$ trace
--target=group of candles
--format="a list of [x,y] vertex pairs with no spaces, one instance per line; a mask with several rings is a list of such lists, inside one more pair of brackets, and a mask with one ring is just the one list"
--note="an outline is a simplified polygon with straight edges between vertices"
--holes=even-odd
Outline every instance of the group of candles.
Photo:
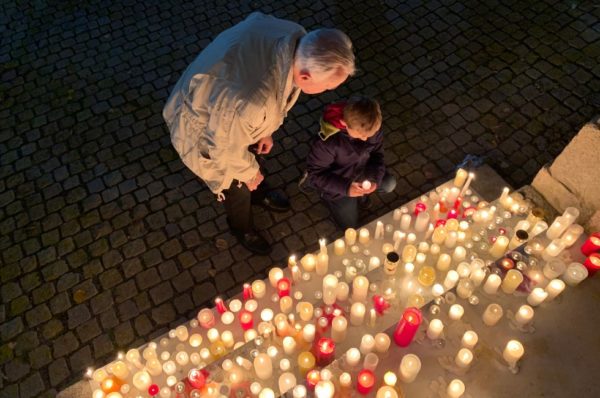
[[[388,371],[378,384],[376,374],[379,356],[388,351],[392,341],[399,347],[409,347],[424,319],[420,309],[430,297],[439,297],[452,288],[461,299],[469,299],[478,287],[491,298],[499,291],[512,295],[524,281],[523,273],[514,267],[514,260],[507,257],[499,263],[505,274],[488,273],[485,262],[472,253],[472,249],[494,259],[526,243],[531,246],[530,254],[537,254],[548,262],[538,276],[548,283],[533,288],[512,320],[519,328],[530,324],[535,313],[533,308],[558,296],[569,285],[575,285],[600,267],[600,234],[593,234],[580,249],[588,257],[585,264],[574,263],[567,266],[558,260],[558,254],[577,240],[583,231],[575,222],[577,210],[569,208],[548,227],[535,210],[515,226],[511,239],[502,232],[492,236],[491,245],[485,245],[480,238],[497,229],[503,218],[527,212],[528,208],[522,196],[504,190],[495,207],[469,195],[473,174],[459,169],[451,187],[423,196],[411,212],[406,207],[393,211],[394,226],[377,221],[373,235],[368,228],[346,230],[343,238],[333,242],[333,255],[337,257],[365,255],[369,256],[375,242],[380,245],[384,260],[372,255],[363,268],[344,258],[345,270],[329,270],[330,259],[325,240],[321,238],[319,253],[289,258],[287,271],[277,267],[270,269],[267,279],[244,284],[242,298],[226,302],[219,298],[215,299],[215,310],[202,309],[188,327],[183,325],[173,330],[157,344],[152,342],[141,351],[131,350],[114,362],[89,374],[99,387],[95,389],[93,398],[120,398],[124,396],[158,396],[163,398],[211,396],[220,397],[220,384],[246,389],[248,394],[262,398],[278,396],[268,384],[277,370],[279,394],[290,390],[294,398],[305,398],[311,390],[318,398],[332,398],[354,389],[361,394],[376,393],[377,398],[401,397],[399,382],[412,383],[421,369],[420,357],[409,353],[403,356],[397,371]],[[375,326],[376,320],[387,312],[393,303],[395,308],[405,308],[391,336],[384,333],[364,334],[359,342],[343,354],[336,347],[345,342],[351,327]],[[473,361],[478,335],[470,329],[462,337],[454,362],[459,369],[467,370]],[[218,383],[206,366],[252,341],[258,348],[247,355],[221,361],[220,370],[226,374]],[[524,353],[523,345],[517,340],[509,340],[502,352],[503,359],[512,370]],[[483,310],[482,321],[488,327],[494,327],[504,316],[504,309],[498,303],[491,303]],[[301,285],[315,276],[322,277],[321,289],[314,294],[316,302],[310,302]],[[431,340],[441,339],[444,328],[443,321],[436,318],[429,322],[424,335]],[[466,388],[462,380],[454,379],[447,384],[445,394],[450,398],[462,397]],[[390,283],[374,287],[365,273],[379,268]],[[461,304],[452,304],[448,311],[449,321],[459,321],[466,312]],[[337,358],[342,358],[347,369],[335,375],[329,365]],[[546,246],[530,239],[545,231],[550,243]],[[411,293],[402,304],[394,291]],[[509,214],[499,218],[498,205]]]

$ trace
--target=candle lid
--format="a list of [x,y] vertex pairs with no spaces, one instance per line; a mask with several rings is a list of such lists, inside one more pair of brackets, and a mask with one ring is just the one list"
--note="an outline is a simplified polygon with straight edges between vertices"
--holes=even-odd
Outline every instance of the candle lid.
[[386,257],[387,261],[392,262],[394,263],[399,261],[400,258],[397,252],[392,251],[388,253],[387,253]]

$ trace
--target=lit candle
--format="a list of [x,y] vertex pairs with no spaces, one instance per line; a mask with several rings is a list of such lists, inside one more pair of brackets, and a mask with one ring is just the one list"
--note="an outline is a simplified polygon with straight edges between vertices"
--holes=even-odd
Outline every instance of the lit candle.
[[562,236],[561,239],[565,244],[567,248],[571,247],[579,238],[584,232],[584,228],[580,225],[576,224],[571,224],[566,230]]
[[462,397],[465,391],[465,386],[464,384],[461,380],[457,379],[453,379],[449,384],[446,390],[446,394],[447,398],[458,398]]
[[403,248],[402,255],[402,261],[406,263],[415,261],[416,256],[417,252],[417,248],[413,245],[412,244],[408,244]]
[[316,333],[316,328],[314,324],[313,323],[309,323],[304,326],[302,332],[302,336],[304,340],[308,343],[312,343],[314,340]]
[[332,362],[335,356],[335,342],[330,338],[321,337],[317,342],[315,355],[316,359],[317,365],[322,367],[326,366]]
[[388,350],[390,346],[391,340],[389,336],[387,334],[383,333],[377,333],[374,338],[375,340],[375,350],[380,353],[386,353]]
[[297,362],[299,369],[302,375],[304,375],[309,371],[315,367],[316,361],[315,357],[314,356],[311,352],[305,351],[306,352],[302,352],[298,355]]
[[253,299],[253,295],[251,285],[248,283],[244,283],[243,286],[243,297],[244,301],[246,301],[252,299]]
[[314,390],[316,386],[320,380],[320,373],[317,369],[313,369],[309,371],[308,371],[306,375],[306,385],[309,389],[314,391]]
[[389,302],[382,296],[380,295],[374,295],[373,298],[373,306],[377,313],[382,314],[387,310],[390,306]]
[[279,305],[281,312],[285,314],[289,314],[292,310],[293,304],[293,299],[289,296],[283,296],[285,297],[281,297],[279,301]]
[[543,258],[548,260],[552,257],[556,257],[564,250],[566,246],[565,242],[560,239],[555,239],[545,248],[543,253],[542,254]]
[[335,388],[333,383],[330,381],[320,380],[315,387],[315,398],[332,398],[335,392]]
[[421,232],[425,231],[429,224],[430,218],[429,213],[423,211],[418,214],[415,221],[415,231],[417,232]]
[[446,238],[444,242],[445,247],[449,248],[450,249],[454,248],[458,239],[458,235],[456,231],[449,231]]
[[349,228],[345,230],[345,237],[344,235],[345,241],[347,246],[351,246],[355,244],[357,236],[357,234],[356,230],[352,228]]
[[243,330],[248,330],[253,328],[253,317],[252,313],[246,310],[241,310],[238,315],[240,323]]
[[443,283],[443,285],[446,290],[450,290],[451,289],[455,286],[459,279],[459,274],[454,270],[450,270],[447,274]]
[[487,294],[491,295],[496,294],[496,293],[502,282],[501,278],[498,275],[494,274],[490,274],[487,279],[483,287],[484,292]]
[[465,184],[460,191],[459,196],[462,197],[466,193],[469,188],[471,183],[474,178],[475,174],[473,173],[469,173],[468,178]]
[[497,324],[499,320],[503,317],[503,309],[499,304],[495,303],[490,303],[486,308],[482,316],[483,321],[485,325],[489,326],[493,326]]
[[376,369],[379,362],[379,358],[376,354],[371,352],[371,353],[366,354],[365,357],[363,364],[363,368],[375,372]]
[[346,352],[345,356],[345,360],[347,364],[351,367],[353,367],[357,366],[360,361],[361,355],[361,353],[359,349],[355,348],[351,348]]
[[551,240],[557,239],[566,229],[570,224],[567,224],[567,220],[565,220],[562,216],[558,216],[554,221],[549,227],[546,231],[546,237]]
[[421,367],[421,362],[418,356],[414,354],[406,354],[402,359],[399,366],[399,370],[398,375],[401,381],[405,383],[412,383],[415,379],[420,371]]
[[384,225],[382,221],[377,221],[376,224],[375,234],[374,238],[378,240],[381,239],[383,239],[384,233]]
[[139,371],[134,374],[132,382],[135,388],[140,391],[146,391],[152,382],[152,379],[150,375],[147,371],[143,370],[144,371]]
[[539,305],[543,302],[544,302],[548,295],[548,293],[541,288],[534,288],[531,292],[527,298],[527,302],[532,306],[534,307]]
[[319,253],[317,256],[316,266],[315,268],[316,274],[322,276],[326,274],[328,270],[329,261],[329,257],[327,253]]
[[273,370],[272,363],[271,359],[268,354],[264,353],[259,353],[255,358],[253,363],[256,376],[262,380],[269,380],[272,376]]
[[447,229],[442,225],[438,226],[434,229],[434,230],[431,238],[433,243],[439,245],[441,245],[445,240],[447,236]]
[[364,180],[361,185],[361,186],[363,190],[367,190],[371,189],[372,184],[371,183],[369,180]]
[[363,354],[367,354],[373,351],[375,347],[375,340],[373,336],[369,334],[364,334],[361,339],[360,347],[359,348],[361,353]]
[[458,283],[456,290],[457,295],[461,298],[464,299],[468,299],[473,293],[475,288],[475,284],[469,279],[461,279]]
[[600,268],[600,253],[592,253],[585,261],[583,265],[585,266],[588,272],[588,276],[590,277],[594,275]]
[[464,308],[459,304],[454,304],[450,306],[448,315],[451,320],[456,321],[461,319],[464,314]]
[[275,267],[270,270],[268,274],[268,278],[270,283],[273,288],[277,288],[277,284],[280,279],[284,277],[283,271],[281,268]]
[[367,369],[363,369],[358,373],[357,380],[357,390],[360,394],[365,395],[369,394],[373,387],[375,383],[375,376],[373,372]]
[[461,168],[460,167],[457,171],[457,172],[453,181],[454,186],[458,187],[458,188],[462,187],[466,180],[468,175],[467,171]]
[[501,287],[503,292],[507,294],[512,294],[518,287],[523,281],[523,276],[521,272],[515,269],[510,269],[507,273],[502,283]]
[[350,291],[349,285],[345,282],[339,282],[336,288],[336,300],[340,302],[343,302],[347,300],[349,295],[349,289]]
[[266,285],[264,281],[260,280],[255,280],[252,284],[252,291],[255,298],[259,299],[263,297],[266,293]]
[[515,318],[514,316],[515,322],[519,325],[524,326],[528,324],[532,321],[534,314],[534,310],[531,306],[527,305],[522,305],[515,314]]
[[369,264],[368,271],[371,271],[379,267],[380,265],[380,260],[378,257],[374,256],[371,256],[369,260]]
[[342,256],[345,252],[345,245],[346,247],[344,240],[340,239],[337,239],[334,243],[334,254],[338,256]]
[[369,244],[370,240],[370,234],[368,229],[366,228],[361,228],[359,231],[358,239],[361,244],[365,245]]
[[434,340],[439,339],[442,333],[444,326],[442,321],[438,319],[432,319],[429,324],[426,334],[429,339]]
[[576,286],[588,276],[588,272],[586,267],[579,263],[571,263],[563,274],[562,277],[565,283],[571,286]]
[[193,368],[188,373],[187,381],[193,388],[197,389],[201,389],[205,386],[206,382],[206,378],[204,374],[201,370]]
[[121,361],[117,361],[113,364],[112,369],[112,373],[118,378],[122,380],[126,380],[129,375],[129,370],[125,362]]
[[353,281],[353,289],[352,298],[354,302],[362,302],[366,301],[367,296],[369,287],[369,280],[364,276],[356,276]]
[[514,367],[518,361],[524,354],[524,347],[519,341],[515,340],[510,340],[507,344],[503,352],[503,356],[504,360],[508,363],[510,367]]
[[312,304],[308,302],[299,302],[296,307],[296,310],[300,317],[302,321],[307,322],[311,320],[313,316],[313,313],[314,309]]
[[336,276],[329,274],[324,277],[322,282],[323,302],[327,305],[333,305],[336,300],[336,291],[338,284],[338,280]]
[[376,396],[375,398],[398,398],[399,396],[397,391],[391,386],[388,385],[380,387],[377,391]]
[[449,254],[443,253],[441,255],[440,253],[438,260],[436,264],[436,268],[441,271],[447,271],[450,267],[451,261],[451,257]]
[[301,264],[303,268],[306,272],[311,272],[315,270],[316,264],[316,259],[314,255],[309,253],[309,254],[304,255],[301,259]]
[[358,326],[362,324],[364,320],[364,317],[366,312],[366,308],[364,304],[360,302],[356,302],[352,304],[351,309],[350,323],[354,326]]
[[412,220],[412,218],[410,214],[404,214],[401,216],[400,223],[400,229],[403,231],[407,231],[410,229],[410,225]]
[[286,395],[287,392],[290,391],[296,386],[297,382],[296,378],[293,373],[287,372],[285,372],[281,374],[279,378],[278,383],[279,390],[282,395]]
[[224,314],[226,311],[227,313],[227,308],[223,300],[219,297],[218,296],[215,300],[215,307],[219,314]]
[[331,336],[334,342],[341,342],[346,338],[346,334],[348,323],[345,317],[340,315],[333,318],[332,323],[332,327]]
[[453,261],[457,263],[463,262],[466,257],[466,250],[465,248],[461,246],[457,246],[454,250],[452,257]]
[[291,284],[288,278],[282,277],[276,282],[276,285],[278,293],[278,294],[280,298],[282,297],[289,296],[290,294],[290,290]]
[[529,236],[529,234],[524,230],[518,229],[515,233],[511,239],[509,243],[508,248],[509,250],[513,250],[522,245],[528,240]]
[[461,348],[455,357],[455,364],[460,368],[465,369],[469,367],[473,359],[473,354],[471,350],[467,348]]
[[506,251],[508,247],[509,241],[509,240],[506,236],[502,235],[498,236],[492,247],[490,248],[489,252],[492,257],[497,258],[501,257]]
[[200,326],[206,329],[208,329],[212,328],[215,324],[215,318],[213,313],[212,310],[206,308],[199,311],[199,312],[197,316]]
[[461,340],[461,345],[466,348],[473,350],[476,345],[478,341],[478,337],[477,333],[471,330],[464,332],[462,339]]
[[418,276],[418,282],[422,285],[426,287],[430,286],[435,282],[436,274],[435,270],[433,267],[429,266],[423,266],[420,270]]
[[584,243],[581,247],[581,251],[585,256],[589,256],[593,253],[596,252],[600,252],[600,232],[595,232],[597,233],[592,234]]
[[402,347],[408,346],[414,337],[421,323],[422,319],[421,311],[417,308],[409,307],[404,312],[394,331],[394,340],[396,344]]
[[290,336],[287,336],[283,338],[282,344],[284,352],[287,355],[292,355],[294,352],[296,348],[296,342],[294,338]]
[[530,232],[530,237],[534,237],[538,235],[548,229],[548,225],[545,221],[541,220],[534,225]]
[[547,295],[546,301],[550,301],[557,297],[565,288],[565,284],[562,280],[558,279],[552,279],[545,288]]

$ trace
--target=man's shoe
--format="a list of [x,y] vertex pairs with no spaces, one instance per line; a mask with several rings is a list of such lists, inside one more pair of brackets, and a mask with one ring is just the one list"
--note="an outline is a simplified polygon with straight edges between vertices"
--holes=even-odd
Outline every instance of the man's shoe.
[[287,197],[281,192],[275,190],[266,192],[262,200],[257,200],[254,204],[260,205],[272,211],[279,212],[287,212],[290,208],[290,203]]
[[370,197],[366,195],[365,195],[361,197],[360,196],[358,203],[359,208],[363,209],[364,210],[371,208],[372,204],[372,201]]
[[264,238],[257,232],[252,231],[245,233],[236,235],[239,242],[247,249],[252,252],[256,254],[263,255],[267,255],[271,252],[272,248],[268,241]]
[[299,191],[305,194],[308,194],[315,191],[315,190],[308,182],[308,173],[309,172],[305,171],[300,179],[298,183],[298,187]]

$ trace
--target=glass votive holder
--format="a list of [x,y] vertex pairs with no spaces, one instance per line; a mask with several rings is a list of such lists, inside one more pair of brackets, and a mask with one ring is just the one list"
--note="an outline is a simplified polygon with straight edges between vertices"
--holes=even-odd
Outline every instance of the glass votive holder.
[[544,265],[543,270],[544,276],[549,279],[553,279],[558,277],[564,273],[566,269],[565,263],[561,259],[555,258],[549,261]]

